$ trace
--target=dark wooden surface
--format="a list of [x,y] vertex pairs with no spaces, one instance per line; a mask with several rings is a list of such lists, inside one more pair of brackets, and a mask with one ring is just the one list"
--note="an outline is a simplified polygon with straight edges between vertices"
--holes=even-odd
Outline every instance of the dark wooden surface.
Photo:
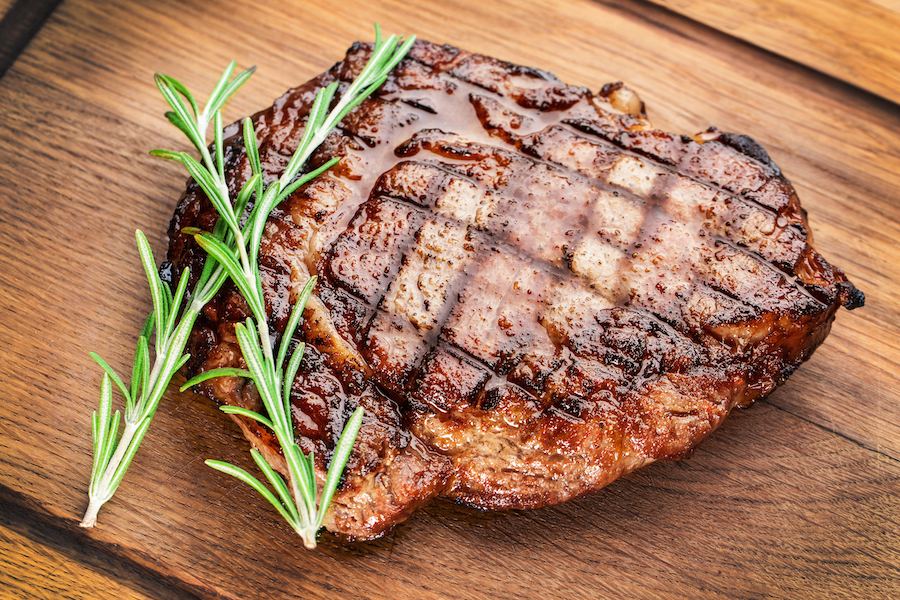
[[61,0],[3,0],[0,4],[0,78],[6,72],[40,29],[46,20]]
[[[718,19],[725,9],[692,2],[690,11],[629,0],[399,2],[393,1],[326,3],[189,1],[65,0],[0,81],[0,471],[0,598],[535,598],[895,598],[900,580],[900,280],[900,207],[900,110],[889,95],[808,60],[790,44],[753,46],[751,36],[732,37]],[[229,421],[203,399],[171,390],[115,500],[103,510],[97,530],[79,530],[90,466],[89,418],[98,398],[99,372],[86,353],[94,349],[125,371],[148,303],[132,235],[141,227],[161,254],[168,220],[186,178],[178,167],[147,156],[151,148],[187,149],[162,116],[164,105],[151,81],[154,70],[174,75],[196,90],[208,90],[229,59],[260,69],[227,108],[226,121],[265,107],[284,90],[330,67],[356,39],[370,39],[375,20],[388,32],[408,33],[552,71],[568,82],[597,89],[605,82],[625,80],[641,94],[657,127],[692,134],[709,126],[750,135],[764,145],[797,189],[809,216],[818,249],[868,294],[866,308],[839,314],[829,339],[786,385],[752,408],[736,412],[688,461],[652,464],[590,497],[540,511],[484,514],[443,503],[428,505],[384,540],[350,546],[325,535],[319,550],[309,554],[253,492],[202,465],[207,457],[247,464],[246,445]],[[842,32],[823,27],[816,35],[846,40],[878,30],[884,47],[897,47],[900,33],[853,20]],[[796,15],[801,2],[768,2],[772,14]],[[889,11],[890,0],[870,0]]]

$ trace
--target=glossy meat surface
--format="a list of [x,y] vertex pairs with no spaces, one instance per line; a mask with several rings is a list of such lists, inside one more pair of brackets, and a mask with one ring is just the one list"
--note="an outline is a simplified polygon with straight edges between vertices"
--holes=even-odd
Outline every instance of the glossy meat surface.
[[[314,165],[340,155],[341,163],[288,198],[270,217],[261,254],[271,325],[283,329],[291,303],[311,273],[320,276],[300,333],[309,348],[292,390],[293,414],[302,445],[317,452],[321,477],[344,422],[358,405],[367,415],[326,527],[353,540],[380,536],[430,498],[441,495],[484,509],[539,507],[587,493],[650,461],[684,457],[736,407],[772,392],[826,337],[837,308],[862,306],[863,295],[811,247],[805,215],[793,190],[761,147],[745,136],[708,131],[691,138],[653,130],[635,93],[620,84],[607,85],[597,94],[564,84],[551,75],[449,47],[418,42],[377,95],[359,105],[313,158]],[[349,81],[361,68],[370,48],[356,44],[332,70],[293,90],[253,118],[267,178],[277,178],[298,142],[316,90],[334,80]],[[226,287],[206,310],[192,336],[190,372],[242,364],[233,326],[249,313],[237,291]],[[171,222],[169,261],[197,272],[203,254],[181,230],[186,225],[212,229],[216,216],[200,190],[191,183]],[[218,378],[199,390],[219,401],[260,409],[253,387],[238,378]],[[228,177],[235,192],[250,175],[238,127],[228,127]],[[280,450],[264,427],[235,417],[251,443],[277,462]]]

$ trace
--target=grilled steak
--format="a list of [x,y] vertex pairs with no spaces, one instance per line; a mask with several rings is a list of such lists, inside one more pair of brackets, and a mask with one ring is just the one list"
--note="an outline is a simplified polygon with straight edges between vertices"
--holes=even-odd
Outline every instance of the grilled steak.
[[[313,158],[311,168],[337,155],[342,162],[285,200],[269,220],[260,255],[271,327],[282,331],[293,300],[311,273],[320,277],[298,334],[309,346],[291,395],[297,434],[305,450],[315,450],[321,477],[344,422],[357,406],[365,407],[365,420],[326,528],[353,540],[381,536],[431,497],[445,496],[482,509],[527,508],[558,503],[601,487],[652,460],[683,458],[737,406],[747,405],[777,387],[825,339],[838,306],[861,307],[864,296],[813,249],[805,217],[794,191],[764,150],[748,137],[710,130],[691,138],[653,129],[636,94],[621,84],[607,85],[598,93],[566,85],[550,74],[448,47],[418,42],[379,92],[353,111]],[[358,43],[330,70],[290,92],[253,117],[267,181],[277,178],[300,139],[316,90],[333,81],[348,82],[360,71],[371,48]],[[189,374],[217,367],[243,365],[233,325],[249,316],[247,305],[233,287],[225,287],[204,313],[191,337]],[[190,182],[171,223],[169,261],[199,274],[203,254],[181,230],[188,225],[212,230],[216,214],[198,186]],[[251,382],[219,377],[199,389],[219,402],[262,409]],[[251,174],[239,128],[227,127],[227,174],[234,193]],[[251,443],[276,463],[282,459],[272,433],[256,423],[235,417]]]

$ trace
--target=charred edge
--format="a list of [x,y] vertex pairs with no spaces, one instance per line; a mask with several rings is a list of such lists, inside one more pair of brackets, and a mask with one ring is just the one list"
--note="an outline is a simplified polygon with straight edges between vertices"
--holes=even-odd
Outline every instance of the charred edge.
[[774,172],[774,176],[778,177],[782,176],[781,170],[772,160],[764,148],[751,138],[745,134],[720,133],[716,140],[720,143],[733,149],[763,164]]
[[864,306],[865,302],[865,294],[848,281],[842,281],[837,283],[838,291],[838,297],[841,303],[846,309],[851,310]]

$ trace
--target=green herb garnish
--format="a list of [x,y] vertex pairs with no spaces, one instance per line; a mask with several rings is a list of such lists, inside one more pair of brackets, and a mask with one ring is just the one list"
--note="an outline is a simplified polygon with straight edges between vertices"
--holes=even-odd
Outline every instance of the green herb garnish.
[[[293,191],[338,162],[336,157],[313,171],[297,176],[309,157],[345,115],[384,83],[389,73],[407,53],[415,38],[410,38],[399,46],[396,35],[383,40],[376,24],[376,43],[366,66],[329,112],[339,84],[335,82],[318,91],[300,144],[280,179],[264,188],[254,128],[249,118],[243,121],[245,146],[253,173],[232,204],[224,176],[221,105],[252,73],[247,70],[231,81],[234,63],[225,71],[202,114],[193,97],[182,84],[168,76],[156,75],[157,84],[173,111],[166,114],[170,121],[184,132],[201,154],[202,164],[184,152],[153,151],[154,155],[182,162],[216,208],[220,218],[213,233],[186,229],[208,253],[207,261],[186,307],[180,311],[189,278],[185,269],[174,296],[159,278],[146,238],[138,231],[138,246],[152,292],[154,308],[142,330],[134,360],[131,388],[127,388],[109,365],[92,353],[105,372],[101,388],[100,410],[93,417],[94,457],[89,506],[81,526],[91,527],[101,506],[112,497],[139,445],[171,377],[189,358],[183,353],[188,334],[203,307],[230,276],[249,305],[253,316],[235,328],[248,370],[228,369],[208,371],[186,383],[182,390],[210,378],[225,375],[252,378],[260,394],[267,416],[239,407],[222,407],[223,411],[256,420],[274,432],[286,459],[291,489],[255,449],[251,455],[277,492],[277,496],[244,469],[217,461],[206,461],[212,467],[240,478],[271,502],[310,548],[315,548],[316,538],[362,422],[361,407],[349,418],[333,455],[319,502],[313,454],[304,455],[295,441],[290,409],[290,388],[303,356],[304,344],[299,344],[288,359],[288,348],[316,279],[310,278],[296,303],[275,357],[272,333],[268,330],[258,258],[259,247],[268,214]],[[112,416],[112,385],[113,380],[125,396],[125,431],[116,446],[119,412]],[[213,157],[203,142],[211,120],[214,125]],[[151,370],[148,339],[155,327],[156,358]],[[238,224],[253,195],[256,200],[243,227]]]
[[[89,505],[81,523],[83,527],[94,527],[99,510],[115,493],[149,426],[160,401],[171,379],[190,357],[183,353],[188,336],[203,307],[216,293],[227,278],[227,272],[212,259],[208,259],[185,307],[185,294],[190,275],[188,268],[182,273],[174,296],[167,284],[160,279],[150,247],[143,233],[138,230],[136,237],[140,258],[148,279],[154,308],[145,322],[139,337],[132,369],[131,386],[127,387],[113,369],[97,353],[90,354],[105,371],[101,385],[101,398],[99,410],[93,414],[94,459],[89,490]],[[178,82],[162,75],[156,75],[157,84],[171,104],[170,96],[182,93],[190,102],[194,116],[189,117],[182,101],[178,103],[182,110],[167,114],[168,118],[186,134],[201,154],[205,169],[216,182],[214,195],[228,195],[227,187],[204,142],[207,128],[212,120],[221,129],[221,106],[252,73],[252,69],[243,72],[231,80],[236,63],[232,63],[221,77],[202,114],[190,93]],[[112,413],[112,380],[121,391],[125,400],[125,424],[120,438],[118,432],[120,412]],[[222,242],[234,247],[234,238],[221,219],[215,232]],[[216,135],[216,155],[221,166],[221,133]],[[150,337],[154,337],[155,356],[151,365]],[[175,153],[155,152],[166,157],[182,156]],[[246,203],[249,194],[243,191],[239,200]]]

